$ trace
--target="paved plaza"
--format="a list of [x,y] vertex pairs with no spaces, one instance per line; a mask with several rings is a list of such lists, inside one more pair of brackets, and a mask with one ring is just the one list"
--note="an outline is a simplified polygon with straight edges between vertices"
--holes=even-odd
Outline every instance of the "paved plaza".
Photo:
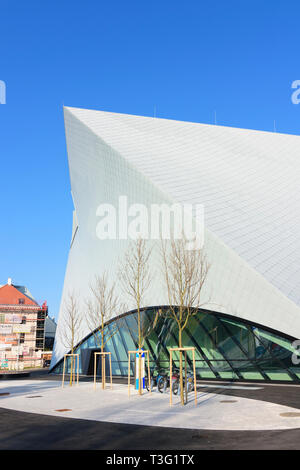
[[32,379],[14,380],[1,380],[0,385],[0,450],[117,450],[209,449],[213,450],[266,449],[299,449],[300,435],[300,387],[284,385],[198,383],[198,404],[196,408],[191,395],[189,404],[182,408],[175,399],[173,407],[169,407],[169,396],[156,393],[148,394],[138,397],[134,391],[129,399],[126,384],[114,383],[113,390],[102,391],[99,384],[94,392],[92,382],[80,382],[79,386],[61,388],[61,382],[54,376],[32,374]]
[[111,390],[109,385],[104,391],[99,383],[95,390],[92,382],[81,382],[77,385],[69,386],[68,381],[62,389],[60,381],[46,380],[25,380],[4,381],[0,382],[0,404],[2,408],[19,411],[45,415],[113,423],[205,430],[249,431],[270,430],[280,430],[300,428],[300,413],[298,409],[289,406],[238,396],[228,396],[222,392],[227,391],[258,391],[264,388],[259,386],[233,385],[212,385],[204,384],[198,387],[197,396],[197,406],[194,400],[194,393],[189,393],[189,402],[185,407],[181,406],[178,397],[173,397],[173,405],[169,406],[169,393],[162,394],[154,391],[150,394],[147,390],[140,397],[132,386],[130,398],[128,394],[128,387],[124,384],[114,384]]

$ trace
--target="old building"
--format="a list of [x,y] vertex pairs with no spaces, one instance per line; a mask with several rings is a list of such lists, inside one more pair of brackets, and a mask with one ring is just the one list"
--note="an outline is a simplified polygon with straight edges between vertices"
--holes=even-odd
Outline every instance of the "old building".
[[41,307],[36,301],[26,287],[13,284],[11,278],[9,278],[7,284],[0,287],[0,368],[10,370],[22,370],[22,369],[42,366],[41,354],[44,348],[44,325],[45,319],[48,309],[45,301]]

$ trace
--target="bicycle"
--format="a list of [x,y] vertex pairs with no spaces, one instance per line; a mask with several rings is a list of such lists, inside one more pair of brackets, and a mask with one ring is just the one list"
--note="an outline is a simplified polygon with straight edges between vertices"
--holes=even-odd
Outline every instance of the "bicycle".
[[[187,377],[183,377],[183,387],[184,391],[186,387],[187,393],[192,392],[194,389],[194,377],[190,370],[189,372],[188,370]],[[172,392],[175,396],[176,395],[180,392],[180,377],[179,370],[176,370],[176,371],[173,378],[172,376]]]
[[[150,381],[151,391],[156,386],[158,391],[162,393],[166,390],[169,381],[168,377],[167,372],[161,369],[160,369],[155,368],[151,370],[150,375]],[[146,387],[149,392],[149,382],[147,379],[146,383]]]
[[[164,393],[170,385],[170,379],[168,371],[162,370],[164,371],[161,371],[157,380],[157,388],[159,392]],[[179,369],[175,368],[173,368],[172,383],[171,381],[172,385],[178,378],[179,381]]]
[[164,393],[166,390],[169,384],[169,380],[168,373],[165,371],[161,371],[157,381],[157,388],[160,393]]

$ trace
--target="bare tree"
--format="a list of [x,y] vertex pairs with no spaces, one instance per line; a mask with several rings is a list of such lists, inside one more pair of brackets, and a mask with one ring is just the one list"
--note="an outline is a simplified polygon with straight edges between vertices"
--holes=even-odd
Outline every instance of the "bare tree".
[[[138,349],[142,348],[146,338],[152,331],[156,324],[158,316],[158,311],[155,317],[149,322],[145,322],[141,320],[141,307],[142,307],[145,295],[150,285],[152,277],[151,276],[149,262],[151,254],[151,248],[147,246],[146,240],[139,238],[136,241],[132,241],[125,255],[124,260],[120,265],[119,272],[119,277],[123,291],[133,302],[136,307],[138,319]],[[139,382],[139,394],[142,394],[141,377],[141,360],[139,360],[139,368],[138,372]]]
[[[109,287],[107,271],[100,276],[95,276],[95,281],[90,285],[91,297],[86,301],[87,309],[87,323],[91,332],[93,333],[96,345],[98,345],[102,353],[104,352],[106,343],[119,331],[120,325],[120,321],[114,321],[108,331],[106,323],[116,315],[116,312],[120,311],[119,300],[115,292],[115,282]],[[105,375],[103,372],[105,369],[105,359],[104,355],[101,355],[102,384],[102,388],[105,389]]]
[[[178,340],[179,348],[183,347],[182,337],[183,332],[192,316],[196,315],[199,308],[203,305],[202,298],[203,287],[207,278],[210,266],[203,250],[186,250],[186,238],[184,236],[180,239],[176,240],[171,240],[168,244],[162,240],[161,249],[165,283],[167,291],[169,308],[163,314],[172,318],[175,322],[178,328]],[[180,380],[181,402],[184,405],[183,380],[183,374],[182,353],[180,353]]]
[[[62,343],[66,349],[70,351],[71,354],[74,354],[75,347],[79,342],[81,338],[81,333],[82,317],[80,311],[79,305],[79,301],[74,291],[68,293],[64,303],[64,322],[60,331],[60,336]],[[73,379],[74,361],[74,357],[71,355],[70,385],[72,386]]]

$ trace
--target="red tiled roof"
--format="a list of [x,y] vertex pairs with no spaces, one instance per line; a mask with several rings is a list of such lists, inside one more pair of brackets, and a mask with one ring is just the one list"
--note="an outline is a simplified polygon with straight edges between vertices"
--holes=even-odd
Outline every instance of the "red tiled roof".
[[24,299],[24,305],[37,305],[37,303],[30,299],[30,298],[23,294],[17,289],[12,285],[7,284],[0,288],[0,305],[19,305],[19,299]]

